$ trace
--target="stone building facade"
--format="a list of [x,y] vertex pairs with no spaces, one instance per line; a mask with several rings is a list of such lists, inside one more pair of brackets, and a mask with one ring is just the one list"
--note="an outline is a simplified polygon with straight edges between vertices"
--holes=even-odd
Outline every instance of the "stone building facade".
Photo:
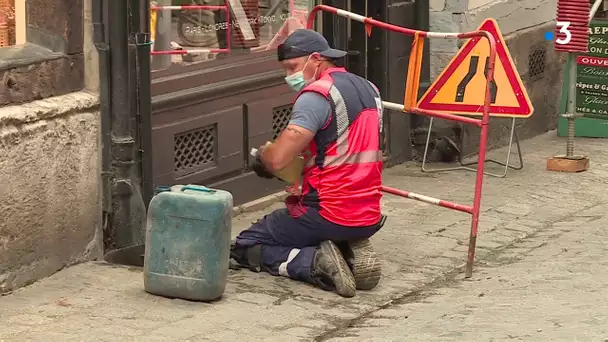
[[[98,95],[98,60],[92,40],[91,5],[94,0],[26,0],[26,44],[0,49],[0,181],[4,186],[0,196],[0,293],[13,290],[75,263],[98,258],[103,255],[101,144],[101,125]],[[203,66],[188,65],[157,72],[152,78],[153,103],[152,134],[157,144],[152,150],[157,167],[154,183],[199,182],[229,189],[246,189],[247,195],[275,191],[283,184],[268,185],[260,183],[247,168],[248,144],[261,144],[280,130],[277,122],[286,118],[293,95],[285,85],[273,51],[267,51],[254,56],[230,56],[227,64],[220,60],[205,62]],[[530,137],[555,127],[562,66],[561,58],[544,38],[544,32],[554,29],[555,0],[430,0],[429,24],[432,31],[466,31],[475,29],[484,18],[494,17],[498,22],[536,110],[531,118],[518,123],[520,137]],[[347,47],[367,59],[364,70],[380,87],[388,100],[399,102],[403,97],[411,39],[397,35],[384,35],[375,29],[368,45]],[[195,162],[185,170],[174,170],[175,139],[192,135],[193,125],[219,127],[218,141],[228,141],[221,148],[209,149],[211,157],[220,157],[216,164]],[[388,113],[389,145],[395,163],[414,158],[427,122],[402,113]],[[413,1],[385,0],[366,4],[367,15],[401,25],[424,24],[414,11]],[[432,40],[430,44],[430,75],[433,79],[458,50],[459,42]],[[493,120],[489,146],[505,145],[508,138],[506,120]],[[476,150],[477,131],[467,127],[464,136],[467,153]],[[456,128],[451,122],[436,126],[438,135],[454,134]],[[184,115],[187,104],[193,120],[176,121],[174,113]],[[233,129],[238,120],[244,120],[237,132]],[[352,5],[348,0],[334,0],[338,3]],[[350,39],[356,45],[364,40]],[[243,194],[241,201],[252,200]],[[248,64],[248,57],[256,64]]]
[[7,292],[53,273],[71,264],[99,257],[101,253],[100,187],[99,154],[99,106],[97,96],[96,67],[91,40],[91,26],[87,16],[90,0],[26,0],[26,44],[0,48],[0,182],[3,186],[0,197],[0,293]]

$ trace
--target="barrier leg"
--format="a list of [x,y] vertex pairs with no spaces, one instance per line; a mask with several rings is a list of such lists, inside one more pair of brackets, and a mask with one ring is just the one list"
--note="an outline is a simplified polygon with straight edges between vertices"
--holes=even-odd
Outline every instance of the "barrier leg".
[[[521,151],[520,143],[517,134],[515,124],[515,119],[513,117],[510,131],[510,135],[506,160],[504,163],[493,159],[487,159],[486,162],[493,163],[504,167],[503,173],[499,174],[495,174],[490,172],[486,172],[486,176],[487,175],[500,178],[505,178],[509,169],[516,170],[522,170],[524,166],[523,157]],[[518,161],[519,166],[515,166],[510,164],[510,159],[512,152],[513,142],[515,142],[519,163]],[[461,157],[460,164],[465,167],[473,165],[478,162],[473,162],[463,163]]]
[[[479,219],[482,193],[485,162],[487,147],[487,143],[489,120],[489,96],[490,92],[488,83],[486,90],[486,101],[484,115],[482,122],[480,138],[480,144],[478,164],[476,172],[476,179],[473,204],[471,213],[472,217],[468,251],[467,256],[467,262],[465,272],[465,278],[469,278],[472,277],[476,245],[476,241],[478,232]],[[492,77],[493,75],[493,62],[491,68]]]
[[[513,118],[511,124],[509,141],[506,159],[506,161],[502,162],[492,159],[486,159],[485,162],[496,164],[504,167],[504,171],[500,174],[487,171],[486,170],[485,175],[500,178],[505,178],[509,169],[516,170],[522,170],[524,166],[523,161],[520,144],[516,131],[515,122],[516,118]],[[476,172],[476,168],[471,168],[470,166],[477,164],[477,161],[464,163],[462,160],[462,152],[459,158],[459,162],[460,166],[430,169],[426,167],[426,161],[430,144],[430,139],[432,131],[433,119],[431,117],[429,124],[421,168],[423,172],[435,172],[463,170]],[[519,166],[514,166],[509,163],[512,152],[513,142],[515,142],[519,161]]]

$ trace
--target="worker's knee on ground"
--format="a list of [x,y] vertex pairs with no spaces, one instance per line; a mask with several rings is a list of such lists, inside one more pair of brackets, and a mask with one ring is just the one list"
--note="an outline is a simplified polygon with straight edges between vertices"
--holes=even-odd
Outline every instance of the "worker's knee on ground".
[[261,245],[257,244],[252,246],[241,246],[234,243],[231,246],[230,257],[232,258],[241,265],[250,269],[255,272],[260,272],[261,270],[262,257],[261,252]]

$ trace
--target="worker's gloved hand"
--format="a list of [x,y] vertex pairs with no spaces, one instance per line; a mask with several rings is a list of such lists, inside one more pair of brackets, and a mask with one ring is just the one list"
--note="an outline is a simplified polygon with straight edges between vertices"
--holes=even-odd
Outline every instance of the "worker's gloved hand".
[[275,176],[267,170],[261,162],[259,155],[258,155],[255,160],[255,161],[252,166],[253,171],[255,172],[258,177],[269,179],[275,178]]

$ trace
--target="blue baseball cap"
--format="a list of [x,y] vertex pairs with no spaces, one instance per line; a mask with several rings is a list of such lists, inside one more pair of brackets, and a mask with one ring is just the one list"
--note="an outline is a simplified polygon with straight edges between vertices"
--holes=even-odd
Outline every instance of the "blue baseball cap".
[[341,58],[347,55],[347,52],[331,48],[325,38],[316,31],[307,29],[298,29],[291,34],[283,43],[277,47],[277,56],[279,61],[306,56],[307,56],[313,53],[319,53],[321,56],[332,59],[336,59]]

